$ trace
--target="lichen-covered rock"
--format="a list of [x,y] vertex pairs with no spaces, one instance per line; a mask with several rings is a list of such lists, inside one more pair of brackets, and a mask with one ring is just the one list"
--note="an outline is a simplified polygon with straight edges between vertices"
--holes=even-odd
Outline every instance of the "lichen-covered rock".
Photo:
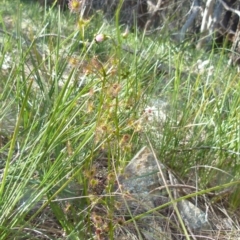
[[211,226],[208,220],[207,214],[208,213],[201,210],[201,209],[193,204],[189,201],[185,200],[182,201],[178,203],[178,208],[183,220],[184,220],[185,224],[189,226],[190,228],[194,230],[199,231],[203,229],[206,230],[210,230],[211,228]]
[[[174,239],[171,237],[174,232],[180,234],[179,228],[176,228],[178,221],[171,203],[170,205],[160,210],[152,211],[155,207],[156,208],[170,202],[170,196],[166,189],[168,187],[170,194],[176,198],[181,197],[176,189],[178,188],[179,183],[176,177],[164,166],[147,147],[143,147],[129,163],[122,174],[118,177],[115,191],[117,206],[116,212],[122,215],[126,218],[133,218],[140,214],[142,214],[140,218],[135,221],[136,225],[125,226],[130,232],[136,236],[136,239],[141,239],[137,236],[140,234],[143,239],[151,240],[160,239]],[[207,214],[197,206],[187,200],[178,202],[177,207],[182,219],[187,227],[193,232],[197,232],[211,229]],[[117,228],[116,233],[116,239],[135,239],[135,237],[127,238],[121,238],[127,234]],[[145,213],[150,210],[150,213]]]
[[119,184],[116,193],[120,193],[119,199],[124,204],[123,198],[125,199],[129,208],[133,211],[132,214],[138,214],[151,209],[155,207],[155,203],[163,203],[168,201],[168,198],[166,197],[166,193],[161,191],[157,189],[160,185],[159,178],[159,167],[162,168],[163,173],[165,178],[167,178],[164,166],[158,162],[145,146],[138,153],[130,162],[126,167],[124,173],[119,176],[118,180]]

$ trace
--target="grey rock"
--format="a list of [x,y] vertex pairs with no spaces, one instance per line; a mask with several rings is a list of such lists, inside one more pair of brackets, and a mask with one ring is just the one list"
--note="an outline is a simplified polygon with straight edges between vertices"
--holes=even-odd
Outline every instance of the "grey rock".
[[178,203],[178,208],[181,215],[185,223],[193,230],[210,230],[211,228],[211,226],[208,220],[208,218],[207,213],[206,213],[196,206],[189,201],[185,200],[182,201]]
[[[151,240],[158,239],[172,239],[172,230],[170,226],[169,212],[174,213],[173,208],[171,205],[166,208],[146,213],[146,212],[171,201],[164,185],[170,185],[179,184],[177,179],[155,156],[147,147],[143,147],[133,158],[126,167],[123,173],[119,175],[115,188],[116,200],[119,204],[118,205],[117,211],[125,217],[134,217],[140,214],[143,214],[140,219],[137,219],[135,227],[137,226],[142,238],[143,239]],[[211,228],[207,214],[188,200],[185,200],[178,202],[177,206],[181,216],[187,228],[189,228],[192,232],[212,229]],[[180,197],[177,191],[170,187],[171,194],[177,198]],[[116,235],[116,239],[125,239],[123,235],[119,231]],[[136,237],[126,238],[127,239],[140,239],[136,233]],[[176,221],[173,225],[177,225]]]

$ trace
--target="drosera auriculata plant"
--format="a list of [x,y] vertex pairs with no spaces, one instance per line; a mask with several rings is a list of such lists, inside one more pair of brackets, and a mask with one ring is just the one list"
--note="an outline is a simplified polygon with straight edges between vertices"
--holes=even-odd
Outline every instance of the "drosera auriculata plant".
[[[239,178],[239,113],[239,95],[240,87],[237,73],[234,69],[226,68],[224,50],[217,55],[198,52],[183,44],[175,45],[164,33],[148,36],[138,30],[137,26],[130,27],[121,25],[118,21],[122,2],[121,0],[115,16],[115,23],[107,22],[99,11],[89,17],[84,14],[85,9],[84,1],[69,0],[69,14],[53,8],[39,9],[38,5],[13,0],[0,3],[1,26],[7,25],[9,34],[0,33],[1,42],[0,83],[0,169],[0,225],[0,239],[59,239],[63,238],[76,239],[115,239],[114,232],[118,225],[124,230],[126,221],[135,221],[115,214],[114,209],[119,207],[112,192],[118,176],[137,152],[150,142],[160,160],[187,182],[194,183],[196,187],[196,195],[201,189],[203,197],[208,197],[204,189],[220,187],[212,199],[224,216],[234,223],[230,232],[239,231],[239,225],[234,219],[239,219],[238,202],[239,190],[237,185],[231,185]],[[218,236],[228,235],[229,231],[221,229]],[[21,23],[30,18],[31,26]],[[221,189],[229,191],[227,195],[222,194]],[[11,119],[11,129],[6,121]],[[200,64],[197,59],[205,59]],[[11,52],[17,57],[13,58]]]

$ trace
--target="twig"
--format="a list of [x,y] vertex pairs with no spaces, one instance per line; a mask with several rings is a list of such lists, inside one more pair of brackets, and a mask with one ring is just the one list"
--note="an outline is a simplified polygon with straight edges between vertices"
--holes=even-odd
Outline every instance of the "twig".
[[192,24],[196,18],[198,14],[202,9],[198,0],[194,0],[193,6],[191,10],[191,14],[183,26],[180,32],[180,41],[182,42],[184,40],[185,36],[185,34],[187,30]]
[[[197,190],[196,189],[196,187],[188,185],[179,184],[176,184],[172,185],[167,185],[168,188],[175,188],[180,189],[185,193],[183,194],[187,194],[185,195],[189,194],[182,190],[185,189]],[[214,197],[219,197],[228,193],[232,191],[234,189],[230,188],[228,188],[224,190],[216,193],[210,192],[206,193],[209,197],[213,198]],[[166,186],[163,186],[156,188],[148,193],[150,194],[157,190],[161,191],[162,190],[166,189]]]
[[219,1],[227,11],[230,11],[236,14],[240,17],[240,11],[232,8],[227,5],[224,1],[220,0]]
[[202,149],[211,150],[218,150],[227,152],[231,154],[236,154],[234,155],[240,156],[240,152],[238,152],[234,151],[219,147],[203,146],[199,146],[201,147],[195,147],[183,149],[173,149],[173,151],[180,152],[188,151],[199,150],[204,150]]
[[[172,188],[183,189],[187,188],[190,189],[195,190],[197,189],[193,186],[180,184],[170,184],[172,185],[167,185],[168,188]],[[157,190],[162,191],[160,190],[166,189],[166,186],[160,186],[162,187],[158,187],[153,190],[149,192],[149,194]]]
[[197,47],[199,50],[208,39],[208,34],[207,34],[210,27],[212,23],[213,8],[215,1],[216,0],[207,0],[206,5],[203,16],[201,27],[202,38],[199,41],[197,45]]

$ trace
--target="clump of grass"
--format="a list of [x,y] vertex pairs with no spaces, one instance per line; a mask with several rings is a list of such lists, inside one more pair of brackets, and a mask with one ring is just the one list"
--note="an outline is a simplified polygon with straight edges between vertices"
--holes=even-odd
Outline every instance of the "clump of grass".
[[[236,72],[232,69],[225,70],[225,60],[223,51],[220,58],[213,54],[208,55],[191,51],[185,46],[175,46],[166,38],[153,39],[138,32],[126,33],[125,28],[120,26],[117,20],[114,26],[104,21],[100,11],[86,20],[81,12],[75,15],[63,14],[53,9],[41,9],[42,19],[38,13],[39,8],[33,4],[31,10],[17,1],[14,3],[4,3],[0,11],[2,27],[1,40],[5,43],[1,47],[1,56],[0,135],[1,186],[0,191],[1,206],[0,223],[1,239],[28,238],[49,238],[90,239],[95,237],[100,240],[104,235],[114,240],[114,230],[116,226],[124,226],[124,219],[114,216],[114,198],[101,196],[102,192],[111,193],[116,175],[121,172],[133,155],[142,145],[151,143],[161,160],[180,175],[186,181],[193,182],[199,190],[226,184],[238,180],[239,152],[239,85]],[[234,192],[230,189],[227,204],[229,209],[238,208],[238,189],[235,185]],[[208,60],[213,67],[212,74],[207,70],[200,73],[196,67],[197,59]],[[12,61],[7,69],[3,69],[4,60],[9,53]],[[33,24],[26,27],[27,16],[31,16]],[[219,195],[215,202],[223,201],[223,197]],[[13,16],[13,22],[9,21],[7,14]],[[18,14],[13,15],[18,7]]]
[[[127,78],[124,72],[125,59],[116,57],[115,46],[109,37],[106,42],[97,44],[95,39],[99,34],[97,29],[93,35],[85,35],[86,31],[92,27],[90,20],[77,19],[77,29],[65,36],[61,31],[62,17],[52,10],[46,11],[42,22],[35,23],[42,27],[35,30],[30,29],[30,36],[25,35],[26,29],[20,27],[25,22],[21,16],[25,14],[24,8],[20,8],[17,20],[18,28],[18,34],[11,33],[11,37],[6,40],[8,44],[12,44],[12,51],[16,51],[18,58],[12,59],[13,63],[7,74],[3,75],[3,91],[1,97],[2,102],[8,101],[8,105],[2,105],[2,113],[14,103],[16,109],[20,109],[14,113],[16,118],[15,127],[10,131],[6,116],[1,119],[1,133],[8,134],[8,141],[1,146],[2,158],[3,163],[1,189],[1,238],[30,237],[44,238],[48,236],[90,237],[94,233],[87,235],[91,227],[90,220],[91,213],[88,209],[94,205],[98,198],[90,195],[95,194],[96,188],[105,189],[105,185],[100,186],[100,181],[94,174],[94,162],[100,151],[106,151],[108,166],[104,172],[106,179],[113,170],[112,163],[117,168],[125,162],[123,156],[131,151],[130,139],[134,137],[134,125],[131,120],[135,114],[135,97],[142,93],[137,91],[133,79]],[[53,214],[57,219],[55,231],[46,234],[38,229],[39,221],[46,221],[53,225]],[[109,49],[103,58],[100,54],[104,50],[99,50],[102,46]],[[80,205],[73,201],[75,197],[80,197]],[[49,26],[48,21],[56,23],[52,29],[53,23]],[[77,41],[81,41],[81,46],[77,46]],[[54,19],[55,13],[58,18]],[[61,231],[57,230],[60,226]]]

